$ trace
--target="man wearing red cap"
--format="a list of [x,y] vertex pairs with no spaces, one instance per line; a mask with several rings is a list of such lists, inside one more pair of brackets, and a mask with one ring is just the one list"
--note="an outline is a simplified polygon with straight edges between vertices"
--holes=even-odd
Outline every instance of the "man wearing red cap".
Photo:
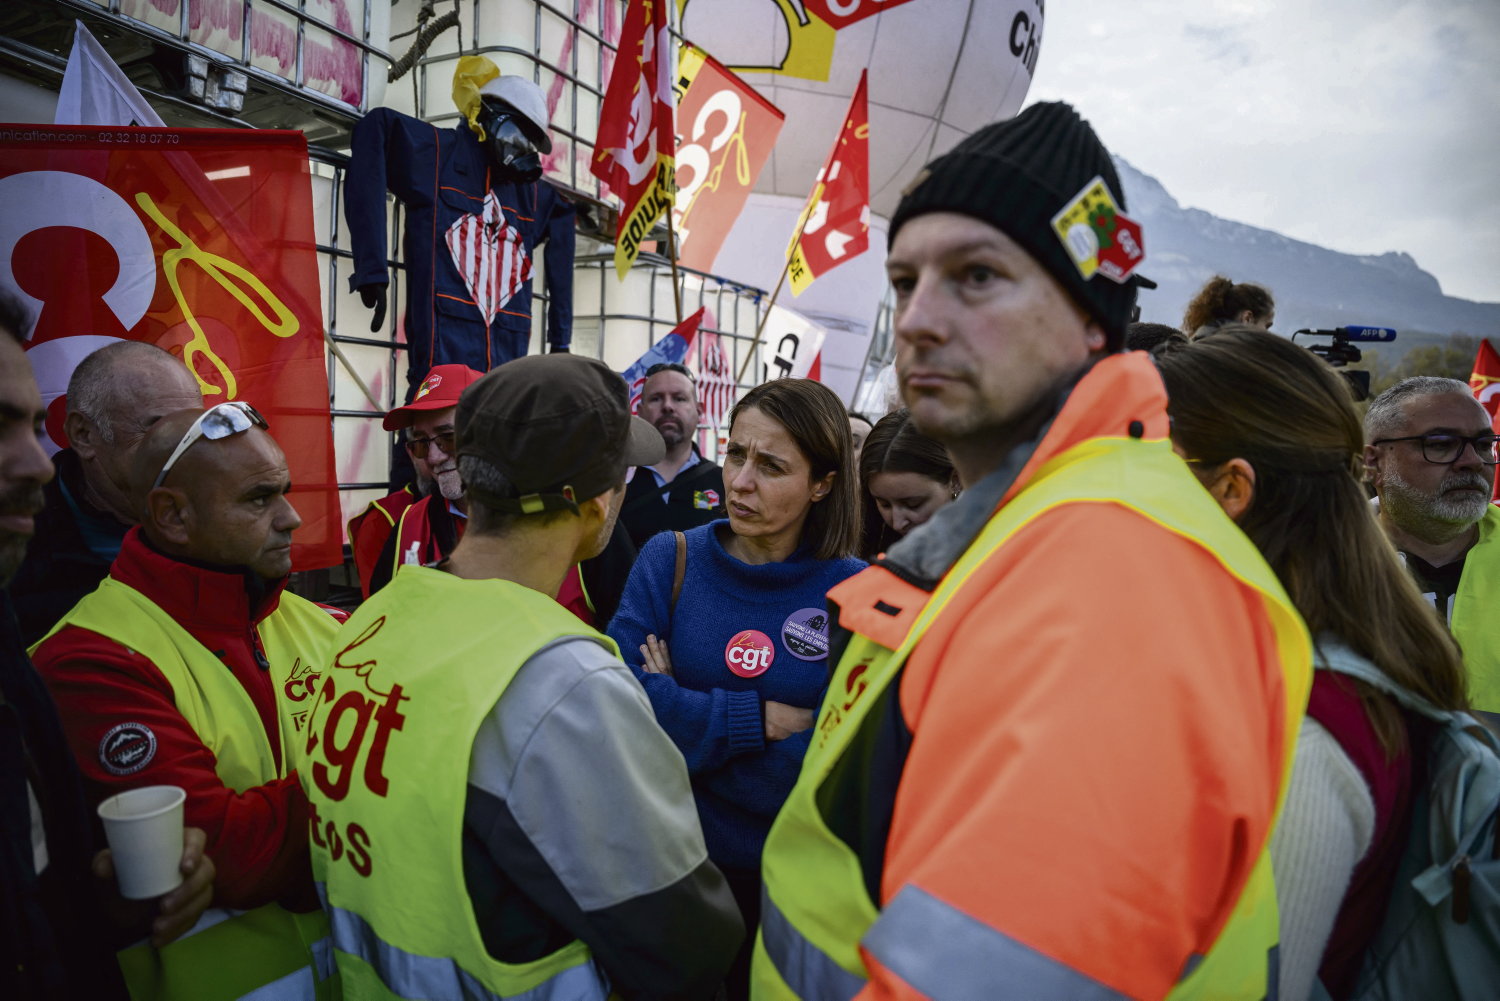
[[420,476],[425,475],[432,485],[425,497],[415,500],[399,514],[372,570],[369,587],[371,594],[385,584],[400,565],[430,563],[444,559],[462,536],[468,514],[463,489],[452,450],[454,411],[463,389],[480,378],[482,373],[464,365],[442,365],[434,367],[419,387],[411,403],[392,410],[383,421],[385,431],[405,430],[404,445]]
[[382,424],[385,431],[406,431],[404,444],[421,480],[433,484],[426,496],[418,498],[407,487],[377,501],[348,525],[351,545],[365,598],[389,581],[396,568],[404,563],[425,564],[443,559],[462,535],[467,509],[452,447],[454,409],[463,390],[483,374],[465,365],[436,365],[420,384],[412,402],[388,412]]

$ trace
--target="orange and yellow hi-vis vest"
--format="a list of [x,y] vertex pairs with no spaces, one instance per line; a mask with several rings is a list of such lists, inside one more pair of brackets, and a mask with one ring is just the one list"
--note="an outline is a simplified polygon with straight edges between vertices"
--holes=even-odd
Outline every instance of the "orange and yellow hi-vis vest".
[[1170,449],[1161,381],[1144,355],[1103,360],[1082,381],[988,522],[930,591],[878,564],[831,592],[851,640],[832,679],[798,783],[772,829],[763,856],[765,895],[751,993],[758,1000],[934,997],[1261,999],[1274,994],[1279,927],[1267,842],[1287,778],[1311,679],[1309,635],[1266,563]]

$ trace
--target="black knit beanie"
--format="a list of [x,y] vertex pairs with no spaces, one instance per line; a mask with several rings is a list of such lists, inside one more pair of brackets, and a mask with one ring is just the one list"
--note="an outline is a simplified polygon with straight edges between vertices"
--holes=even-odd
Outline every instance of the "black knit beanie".
[[903,196],[892,219],[887,237],[892,245],[901,226],[918,215],[935,212],[952,212],[974,217],[1003,231],[1031,254],[1107,332],[1110,351],[1120,351],[1135,301],[1138,276],[1117,282],[1099,270],[1086,280],[1052,223],[1057,214],[1071,205],[1096,177],[1102,179],[1121,212],[1127,205],[1110,156],[1090,126],[1066,103],[1036,103],[1012,119],[987,126],[964,139],[950,151],[928,164]]

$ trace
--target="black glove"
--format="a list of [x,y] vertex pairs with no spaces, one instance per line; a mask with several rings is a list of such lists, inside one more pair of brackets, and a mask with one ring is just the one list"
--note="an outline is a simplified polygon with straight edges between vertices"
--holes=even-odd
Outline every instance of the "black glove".
[[358,288],[363,305],[374,310],[369,330],[373,333],[381,329],[386,314],[388,285],[384,284],[367,284]]
[[554,344],[550,346],[550,353],[556,354],[561,353],[565,354],[570,353],[570,347],[566,345],[560,345]]

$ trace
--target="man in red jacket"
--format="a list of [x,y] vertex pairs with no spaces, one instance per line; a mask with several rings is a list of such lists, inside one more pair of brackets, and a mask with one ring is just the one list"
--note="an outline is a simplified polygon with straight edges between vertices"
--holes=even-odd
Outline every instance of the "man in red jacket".
[[[163,417],[140,448],[132,480],[141,523],[129,532],[105,582],[76,606],[32,654],[54,696],[93,801],[128,788],[164,783],[186,790],[185,819],[208,832],[208,851],[219,864],[214,906],[249,913],[225,915],[230,922],[246,922],[244,932],[217,932],[213,948],[235,952],[240,967],[253,970],[242,994],[284,974],[295,976],[314,968],[308,952],[318,934],[308,912],[317,910],[308,858],[308,804],[297,777],[293,755],[318,676],[314,672],[337,622],[327,611],[284,591],[289,571],[291,534],[302,522],[286,496],[290,486],[285,459],[258,412],[234,401],[203,412],[183,411]],[[164,951],[153,981],[131,980],[136,993],[190,998],[211,957],[195,955],[191,936]]]
[[[404,444],[419,474],[431,478],[432,486],[426,496],[403,503],[396,493],[377,502],[381,511],[368,510],[357,527],[351,522],[351,540],[360,532],[355,554],[365,597],[387,584],[398,566],[408,563],[427,564],[446,558],[463,534],[467,509],[453,445],[455,407],[463,390],[483,374],[464,365],[440,365],[432,369],[419,387],[411,403],[391,410],[382,421],[384,430],[404,432]],[[382,533],[380,546],[374,546],[373,533]],[[374,558],[363,555],[374,552]]]

